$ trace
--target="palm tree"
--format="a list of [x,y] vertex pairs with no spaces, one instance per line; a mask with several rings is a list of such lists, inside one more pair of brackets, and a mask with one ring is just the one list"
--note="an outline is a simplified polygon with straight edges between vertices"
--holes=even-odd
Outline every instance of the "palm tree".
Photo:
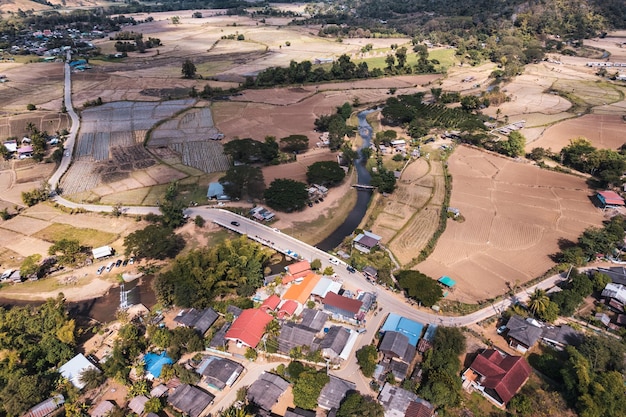
[[529,308],[531,312],[536,315],[539,315],[545,312],[550,302],[550,300],[546,293],[543,289],[536,288],[534,292],[530,297],[529,304]]
[[104,374],[98,369],[91,367],[86,369],[81,373],[80,378],[80,382],[83,383],[88,390],[97,388],[101,386],[105,382],[106,378]]
[[231,405],[231,406],[226,409],[219,414],[219,417],[250,417],[250,414],[246,412],[245,408],[242,407],[240,408],[235,407]]
[[271,337],[277,337],[280,333],[281,328],[280,323],[276,320],[274,319],[267,324],[265,328],[266,333]]

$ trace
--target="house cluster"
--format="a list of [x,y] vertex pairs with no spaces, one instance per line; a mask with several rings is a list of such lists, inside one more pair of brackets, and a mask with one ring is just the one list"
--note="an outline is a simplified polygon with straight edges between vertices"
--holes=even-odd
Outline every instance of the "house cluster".
[[508,321],[505,329],[502,334],[507,339],[510,346],[520,352],[525,353],[532,348],[539,342],[552,347],[558,350],[562,350],[569,345],[579,345],[582,341],[582,335],[569,326],[565,325],[555,326],[546,324],[535,319],[529,318],[524,318],[520,316],[514,315]]
[[378,401],[383,407],[385,417],[431,417],[435,415],[434,406],[427,401],[419,397],[412,392],[387,382],[383,387],[378,396]]
[[[375,294],[364,292],[354,294],[342,288],[342,283],[331,277],[321,276],[313,272],[308,261],[300,261],[288,266],[284,275],[272,294],[259,293],[254,297],[261,303],[259,307],[243,310],[237,314],[236,318],[223,335],[223,343],[231,342],[240,347],[256,348],[260,343],[267,343],[266,326],[275,318],[279,319],[281,326],[275,342],[279,353],[288,355],[295,349],[311,352],[319,351],[323,356],[333,362],[337,362],[347,359],[354,346],[359,332],[352,327],[360,325],[368,311],[373,308],[376,298]],[[311,309],[311,305],[320,305],[322,309]],[[326,324],[331,318],[335,322],[331,325]]]
[[[408,150],[407,143],[405,139],[398,139],[389,142],[388,144],[382,144],[382,143],[378,146],[381,153],[384,154],[388,154],[399,153],[406,156]],[[376,145],[372,143],[371,147],[373,151],[376,151]]]
[[626,304],[626,285],[612,282],[606,285],[601,294],[602,298],[609,309],[609,312],[599,313],[594,317],[607,327],[613,330],[619,330],[620,327],[626,327],[626,314],[624,314],[624,307]]
[[32,157],[33,153],[33,148],[31,138],[25,137],[20,140],[14,140],[16,139],[5,141],[3,144],[6,149],[7,149],[9,156],[16,156],[20,159],[24,159]]
[[[91,40],[104,37],[105,33],[97,29],[86,32],[82,32],[76,29],[71,28],[37,30],[22,34],[16,39],[12,41],[12,45],[7,51],[13,54],[32,54],[44,57],[49,57],[54,58],[62,55],[74,45],[75,49],[85,50],[94,49],[94,45],[91,42]],[[66,46],[56,46],[63,42]]]

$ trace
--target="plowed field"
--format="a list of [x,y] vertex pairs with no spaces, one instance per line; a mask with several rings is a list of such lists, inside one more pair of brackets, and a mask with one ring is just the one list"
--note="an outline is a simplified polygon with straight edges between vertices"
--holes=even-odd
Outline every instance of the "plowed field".
[[507,283],[522,283],[541,275],[554,264],[549,256],[559,251],[558,239],[575,240],[585,228],[600,225],[603,218],[602,212],[593,206],[589,197],[593,193],[587,187],[583,178],[542,170],[528,164],[520,163],[470,148],[461,146],[455,150],[448,163],[452,181],[452,192],[450,206],[460,209],[464,222],[448,221],[447,228],[430,257],[415,268],[435,278],[445,275],[452,277],[458,284],[450,297],[468,302],[489,299],[507,291]]

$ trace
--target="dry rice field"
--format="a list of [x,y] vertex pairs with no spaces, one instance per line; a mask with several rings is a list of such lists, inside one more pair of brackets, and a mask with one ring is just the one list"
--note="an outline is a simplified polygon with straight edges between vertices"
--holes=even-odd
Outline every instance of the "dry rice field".
[[595,147],[615,150],[626,143],[626,135],[623,134],[626,130],[626,123],[619,114],[590,114],[564,121],[548,128],[538,140],[527,144],[527,152],[536,147],[549,148],[554,152],[558,152],[570,143],[570,140],[580,137],[586,137]]
[[[166,119],[194,104],[195,100],[179,100],[160,102],[122,102],[110,103],[83,111],[82,116],[81,130],[75,146],[75,160],[60,183],[65,195],[80,195],[105,186],[97,195],[103,196],[103,191],[115,192],[119,188],[123,190],[134,187],[142,187],[146,184],[127,181],[136,174],[155,165],[157,161],[143,148],[143,137],[135,132],[145,132],[160,120]],[[174,178],[167,178],[167,183]],[[152,181],[147,185],[154,185]]]
[[453,185],[450,206],[459,208],[466,221],[460,222],[449,220],[446,230],[439,240],[436,249],[427,260],[414,267],[436,279],[445,274],[457,281],[457,287],[449,297],[466,302],[473,302],[490,299],[506,291],[508,283],[513,284],[526,282],[546,272],[554,264],[549,255],[559,252],[558,239],[575,240],[586,227],[601,225],[603,213],[594,206],[589,198],[592,194],[582,178],[545,170],[461,145],[448,160]]
[[45,131],[52,135],[64,129],[69,129],[69,116],[65,114],[53,112],[36,111],[24,114],[2,117],[0,117],[0,138],[4,139],[13,136],[20,138],[28,135],[27,125],[31,122],[39,131]]
[[439,218],[445,194],[445,183],[441,162],[433,158],[429,160],[421,158],[410,163],[404,170],[393,194],[386,197],[378,196],[372,205],[375,219],[368,225],[372,231],[383,238],[383,242],[392,252],[400,264],[407,264],[417,257],[437,228]]

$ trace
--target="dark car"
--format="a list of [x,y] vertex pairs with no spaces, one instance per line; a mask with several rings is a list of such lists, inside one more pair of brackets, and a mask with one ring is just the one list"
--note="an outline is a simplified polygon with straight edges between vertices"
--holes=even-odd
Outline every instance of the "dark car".
[[346,269],[351,273],[356,273],[356,269],[353,267],[349,265],[348,265]]
[[231,221],[231,225],[239,227],[237,226],[240,226],[240,223],[236,221]]
[[130,260],[126,259],[122,262],[122,266],[127,266],[127,265],[129,261]]
[[308,207],[313,207],[313,203],[309,201],[308,204],[307,202]]
[[120,259],[118,259],[115,264],[116,267],[120,267],[122,263],[122,260]]

